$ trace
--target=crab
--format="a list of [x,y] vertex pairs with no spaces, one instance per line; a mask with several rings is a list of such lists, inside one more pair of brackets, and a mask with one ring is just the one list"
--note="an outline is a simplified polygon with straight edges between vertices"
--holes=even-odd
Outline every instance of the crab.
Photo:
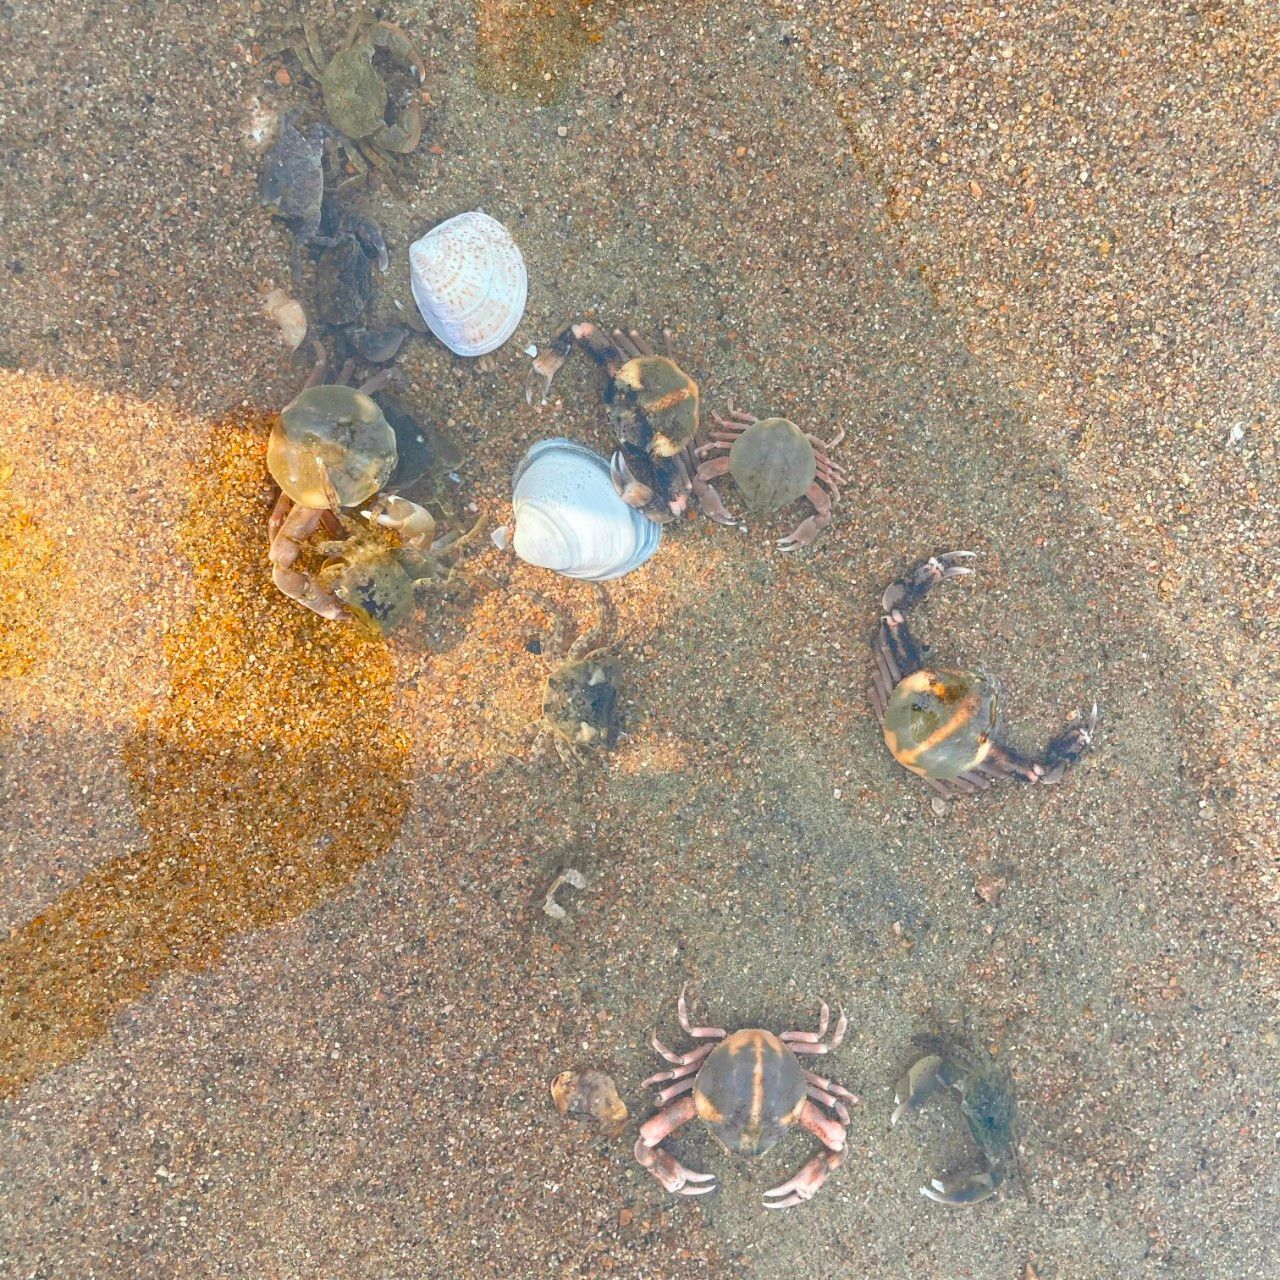
[[541,716],[530,728],[536,734],[532,749],[535,760],[541,755],[545,742],[552,742],[567,769],[586,763],[588,750],[615,747],[619,730],[618,704],[622,671],[614,651],[620,641],[602,645],[596,644],[613,629],[614,617],[608,594],[600,584],[594,584],[601,613],[595,625],[566,646],[566,621],[546,598],[535,597],[539,605],[554,617],[554,627],[543,654],[551,666],[543,691]]
[[[344,385],[352,367],[349,361],[333,384],[324,382],[327,363],[323,349],[316,342],[317,363],[298,397],[281,412],[268,444],[268,467],[282,490],[268,520],[269,553],[274,584],[284,595],[331,621],[352,618],[366,630],[385,635],[411,612],[419,583],[441,575],[441,560],[471,542],[483,525],[484,515],[466,535],[435,540],[435,520],[427,509],[398,495],[381,494],[364,513],[367,527],[342,511],[372,499],[391,477],[398,460],[395,433],[369,393],[389,380],[387,372],[374,376],[357,391]],[[322,528],[331,538],[312,549],[329,558],[316,573],[297,567],[313,535]],[[401,537],[398,545],[376,530],[388,530]]]
[[553,379],[576,345],[581,346],[611,377],[604,398],[621,447],[612,455],[611,472],[614,486],[623,500],[657,523],[668,523],[684,512],[691,491],[704,514],[717,523],[735,524],[712,487],[696,477],[698,467],[692,445],[699,426],[699,386],[672,358],[669,332],[665,334],[667,355],[661,357],[634,329],[627,334],[616,328],[609,337],[592,324],[584,322],[569,325],[536,357],[526,382],[526,401],[531,404],[538,393],[545,405]]
[[961,1113],[981,1155],[983,1168],[944,1179],[933,1177],[920,1193],[935,1202],[956,1207],[971,1206],[991,1197],[1000,1186],[1015,1155],[1015,1101],[1007,1079],[995,1065],[981,1065],[969,1054],[953,1047],[943,1053],[932,1053],[918,1059],[901,1077],[895,1089],[895,1109],[891,1118],[891,1128],[905,1115],[919,1109],[942,1085],[954,1088],[961,1100]]
[[804,1069],[798,1056],[828,1054],[842,1042],[848,1022],[842,1010],[828,1042],[829,1007],[822,1002],[817,1032],[790,1031],[777,1035],[763,1029],[744,1029],[729,1034],[725,1029],[690,1025],[686,1003],[687,983],[676,1004],[680,1024],[689,1036],[713,1042],[681,1054],[673,1053],[654,1034],[652,1046],[673,1068],[645,1079],[645,1086],[673,1081],[656,1095],[663,1108],[641,1126],[634,1150],[636,1160],[669,1192],[696,1196],[714,1190],[714,1175],[690,1171],[659,1145],[675,1130],[697,1117],[726,1150],[752,1157],[767,1151],[796,1126],[818,1139],[824,1147],[790,1180],[764,1193],[766,1207],[779,1210],[809,1201],[846,1158],[846,1128],[850,1118],[845,1103],[858,1101],[846,1088]]
[[1029,758],[997,740],[998,690],[983,674],[942,668],[925,668],[919,647],[907,627],[905,613],[938,583],[975,572],[965,563],[977,554],[963,549],[934,556],[888,586],[881,603],[884,612],[874,645],[875,671],[868,695],[892,756],[944,798],[986,790],[994,780],[1011,776],[1031,783],[1058,784],[1070,765],[1079,761],[1092,746],[1098,715],[1096,701],[1088,715],[1076,712],[1065,730],[1053,739],[1039,758]]
[[372,63],[376,54],[383,50],[394,63],[411,68],[419,85],[425,83],[426,71],[421,57],[403,29],[362,12],[353,19],[339,48],[331,59],[325,57],[314,23],[308,22],[268,52],[292,50],[306,74],[318,82],[330,121],[341,136],[348,158],[357,172],[350,181],[359,180],[373,167],[392,175],[396,167],[395,158],[413,151],[420,142],[423,124],[421,106],[415,95],[392,123],[388,123],[388,87]]
[[695,449],[700,463],[693,478],[702,484],[730,473],[751,510],[776,511],[803,496],[815,507],[815,514],[802,521],[793,532],[776,543],[784,553],[808,545],[830,521],[834,504],[838,502],[845,475],[829,454],[844,438],[843,430],[826,443],[783,417],[761,419],[735,408],[731,399],[727,406],[728,418],[711,414],[717,428],[711,441]]
[[259,186],[260,203],[290,225],[293,236],[293,281],[296,289],[301,277],[301,249],[320,234],[324,193],[323,157],[325,140],[329,133],[327,126],[316,123],[305,135],[295,127],[299,112],[279,114],[276,142],[266,156]]

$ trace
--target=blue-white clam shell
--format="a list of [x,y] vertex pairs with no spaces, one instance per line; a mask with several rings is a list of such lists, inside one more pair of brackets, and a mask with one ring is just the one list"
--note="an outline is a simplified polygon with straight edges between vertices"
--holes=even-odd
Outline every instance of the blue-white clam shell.
[[622,501],[613,487],[608,461],[584,446],[561,437],[534,444],[514,472],[513,504],[515,519],[513,545],[517,555],[528,563],[575,578],[591,581],[605,581],[623,576],[647,561],[660,546],[662,528]]

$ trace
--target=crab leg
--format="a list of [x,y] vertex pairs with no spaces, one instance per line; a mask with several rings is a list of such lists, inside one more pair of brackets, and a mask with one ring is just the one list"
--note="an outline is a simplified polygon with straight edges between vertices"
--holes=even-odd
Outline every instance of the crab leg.
[[727,1034],[726,1029],[691,1025],[688,1018],[686,999],[686,995],[688,983],[686,983],[678,999],[677,1009],[679,1022],[687,1034],[694,1038],[701,1038],[724,1039]]
[[847,1016],[841,1011],[830,1041],[824,1044],[820,1037],[825,1034],[828,1010],[824,1003],[820,1033],[792,1032],[783,1033],[780,1037],[796,1054],[822,1055],[833,1051],[842,1041],[846,1032],[848,1023]]
[[886,614],[905,609],[919,602],[933,586],[950,578],[972,574],[974,570],[962,562],[976,557],[977,553],[963,550],[942,553],[918,565],[908,574],[896,580],[886,589],[882,602],[882,608]]
[[815,481],[806,492],[806,496],[816,509],[816,513],[804,521],[788,536],[777,541],[777,545],[781,551],[788,552],[796,550],[811,543],[818,533],[830,522],[832,515],[832,502],[821,486]]
[[709,462],[699,462],[700,452],[690,444],[682,451],[681,458],[689,477],[693,494],[703,515],[717,523],[725,525],[737,525],[737,521],[726,509],[716,489],[710,484],[710,480],[728,473],[728,457]]
[[860,1102],[858,1096],[833,1080],[820,1076],[815,1073],[805,1070],[804,1075],[809,1085],[819,1090],[829,1092],[852,1103]]
[[668,1153],[662,1150],[659,1144],[675,1130],[692,1120],[697,1115],[693,1096],[687,1096],[669,1105],[642,1125],[634,1149],[635,1159],[669,1192],[686,1195],[700,1195],[714,1190],[715,1176],[689,1170]]
[[[656,1033],[652,1036],[651,1045],[666,1061],[681,1067],[698,1064],[715,1048],[714,1044],[701,1046],[682,1055],[676,1054],[667,1048],[657,1037]],[[675,1078],[676,1072],[665,1075],[656,1075],[644,1081],[645,1085],[662,1079]]]
[[655,1096],[657,1102],[664,1105],[672,1099],[693,1089],[696,1083],[697,1076],[695,1071],[678,1082],[658,1092]]
[[820,1003],[820,1013],[819,1026],[817,1032],[809,1032],[791,1031],[782,1033],[780,1038],[785,1041],[793,1039],[805,1042],[818,1042],[823,1039],[828,1028],[830,1011],[826,1001]]
[[[325,514],[324,510],[293,505],[280,520],[270,545],[268,558],[273,567],[272,576],[274,584],[284,595],[323,617],[333,620],[341,620],[346,617],[345,607],[336,597],[321,588],[310,574],[296,570],[292,567],[301,553],[303,542],[319,527]],[[275,519],[282,506],[278,501],[271,518]]]
[[599,606],[599,615],[594,625],[577,638],[569,648],[566,655],[567,660],[576,660],[582,657],[593,648],[597,640],[611,629],[614,617],[612,605],[608,593],[600,583],[594,584]]
[[835,1095],[811,1084],[806,1091],[808,1097],[822,1103],[832,1110],[842,1123],[846,1125],[850,1124],[850,1117],[847,1108]]
[[800,1204],[812,1198],[822,1186],[828,1175],[842,1164],[846,1157],[846,1132],[843,1124],[826,1116],[813,1102],[806,1100],[799,1116],[799,1125],[819,1140],[826,1149],[808,1162],[792,1179],[764,1193],[767,1208],[786,1208]]

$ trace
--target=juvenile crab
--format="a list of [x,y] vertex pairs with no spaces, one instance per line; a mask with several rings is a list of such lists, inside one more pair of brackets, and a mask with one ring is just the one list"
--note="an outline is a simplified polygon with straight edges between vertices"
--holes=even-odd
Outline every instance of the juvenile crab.
[[545,742],[551,740],[567,769],[585,763],[587,750],[601,747],[612,749],[616,744],[619,728],[618,703],[623,669],[614,652],[620,640],[600,646],[596,643],[613,631],[614,617],[608,594],[600,584],[594,584],[601,612],[595,625],[566,647],[566,621],[547,600],[537,596],[538,603],[553,616],[554,626],[543,655],[551,666],[542,694],[542,715],[531,728],[536,731],[532,754],[538,758]]
[[423,124],[421,106],[415,95],[392,123],[387,120],[389,89],[372,62],[378,51],[384,51],[394,63],[411,68],[419,85],[425,83],[426,69],[420,55],[404,31],[391,23],[377,20],[365,12],[354,17],[336,54],[327,59],[314,24],[309,21],[269,52],[292,50],[306,74],[319,83],[329,121],[341,133],[345,151],[357,171],[353,181],[365,175],[371,166],[392,174],[396,157],[413,151],[420,142]]
[[1005,1075],[993,1065],[983,1066],[962,1050],[953,1048],[944,1053],[932,1053],[917,1060],[901,1077],[895,1089],[895,1109],[891,1118],[891,1128],[905,1115],[918,1109],[943,1085],[954,1088],[960,1097],[961,1113],[983,1159],[983,1168],[946,1179],[931,1178],[929,1184],[921,1188],[921,1194],[938,1203],[958,1207],[974,1205],[992,1196],[1001,1184],[1015,1155],[1015,1101]]
[[669,333],[665,335],[668,354],[660,357],[634,329],[628,335],[615,328],[611,337],[587,322],[569,325],[535,359],[526,383],[526,401],[531,404],[538,393],[545,404],[554,377],[577,343],[611,376],[604,400],[620,444],[611,461],[613,485],[623,500],[657,523],[668,523],[684,511],[691,491],[705,515],[717,523],[734,524],[712,487],[696,477],[697,465],[692,446],[699,424],[699,386],[671,357]]
[[954,550],[929,559],[889,586],[881,602],[884,612],[873,648],[876,668],[868,694],[891,753],[905,768],[921,776],[943,798],[987,789],[993,779],[1016,777],[1031,783],[1057,784],[1071,764],[1078,762],[1091,747],[1098,717],[1096,702],[1087,718],[1078,712],[1064,731],[1051,741],[1039,759],[1028,758],[998,741],[998,696],[996,686],[980,673],[925,668],[919,647],[908,630],[905,613],[937,583],[974,572],[964,562],[977,553]]
[[786,553],[809,544],[829,522],[846,476],[829,455],[845,436],[843,430],[826,443],[783,417],[760,419],[734,408],[732,400],[728,401],[728,418],[711,415],[717,428],[710,442],[695,449],[700,463],[693,478],[702,484],[728,474],[733,476],[750,510],[777,511],[804,495],[814,507],[816,513],[800,523],[792,533],[776,543]]
[[670,1192],[694,1196],[714,1190],[714,1175],[690,1171],[659,1145],[668,1135],[697,1117],[727,1151],[753,1157],[767,1151],[796,1126],[820,1140],[824,1148],[790,1180],[764,1193],[766,1208],[787,1208],[810,1200],[846,1157],[847,1108],[841,1098],[855,1103],[857,1097],[841,1086],[802,1068],[797,1055],[822,1055],[833,1051],[841,1042],[848,1025],[842,1011],[829,1041],[824,1040],[829,1024],[829,1007],[822,1003],[818,1032],[783,1032],[780,1036],[763,1029],[745,1029],[729,1034],[725,1029],[690,1025],[686,1005],[687,983],[677,1002],[679,1022],[689,1036],[714,1042],[681,1054],[672,1053],[653,1035],[652,1046],[673,1068],[647,1078],[644,1085],[676,1080],[656,1095],[664,1108],[641,1126],[634,1150],[636,1160]]

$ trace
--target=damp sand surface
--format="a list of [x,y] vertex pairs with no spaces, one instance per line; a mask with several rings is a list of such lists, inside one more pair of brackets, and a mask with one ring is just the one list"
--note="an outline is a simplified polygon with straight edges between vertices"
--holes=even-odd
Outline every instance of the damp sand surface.
[[[607,450],[599,371],[577,356],[543,409],[524,404],[522,349],[579,316],[672,334],[709,407],[735,402],[844,437],[845,499],[816,546],[789,559],[773,549],[803,509],[727,531],[696,518],[669,532],[659,557],[612,588],[623,639],[625,736],[617,752],[574,775],[527,758],[553,604],[580,630],[594,621],[593,595],[490,550],[386,646],[314,619],[274,594],[264,569],[266,423],[303,378],[260,310],[263,293],[289,283],[288,236],[254,205],[258,157],[247,129],[263,110],[315,104],[297,65],[261,52],[297,12],[263,4],[96,15],[69,5],[1,5],[0,186],[0,702],[3,706],[0,1220],[15,1275],[196,1276],[1243,1277],[1276,1272],[1275,784],[1277,223],[1266,177],[1274,146],[1277,32],[1264,7],[1148,10],[1105,25],[1061,5],[998,22],[981,6],[529,4],[397,5],[428,63],[427,132],[402,191],[357,187],[352,201],[383,223],[394,259],[377,307],[410,307],[404,250],[427,225],[479,205],[512,227],[531,269],[529,310],[490,374],[421,339],[405,347],[403,399],[465,448],[455,502],[506,518],[510,469],[533,440],[562,433]],[[672,1147],[722,1185],[698,1201],[667,1197],[629,1158],[659,1035],[682,1043],[673,1002],[688,979],[701,1022],[809,1028],[824,997],[849,1014],[846,1042],[820,1068],[854,1091],[847,1163],[803,1210],[766,1215],[759,1197],[809,1158],[801,1137],[744,1164],[688,1131]],[[1005,787],[938,812],[884,751],[865,705],[870,640],[883,585],[924,553],[959,546],[981,552],[978,575],[932,596],[917,627],[935,659],[999,674],[1011,738],[1031,750],[1095,697],[1103,714],[1097,751],[1057,790]],[[955,1033],[1006,1068],[1020,1102],[1018,1166],[996,1200],[964,1213],[927,1203],[920,1183],[974,1159],[947,1104],[890,1133],[892,1086],[924,1034]],[[549,1106],[548,1082],[579,1065],[609,1070],[633,1114],[620,1139],[565,1125]],[[542,892],[564,866],[584,873],[562,923],[541,913]],[[330,42],[344,19],[313,9]]]

